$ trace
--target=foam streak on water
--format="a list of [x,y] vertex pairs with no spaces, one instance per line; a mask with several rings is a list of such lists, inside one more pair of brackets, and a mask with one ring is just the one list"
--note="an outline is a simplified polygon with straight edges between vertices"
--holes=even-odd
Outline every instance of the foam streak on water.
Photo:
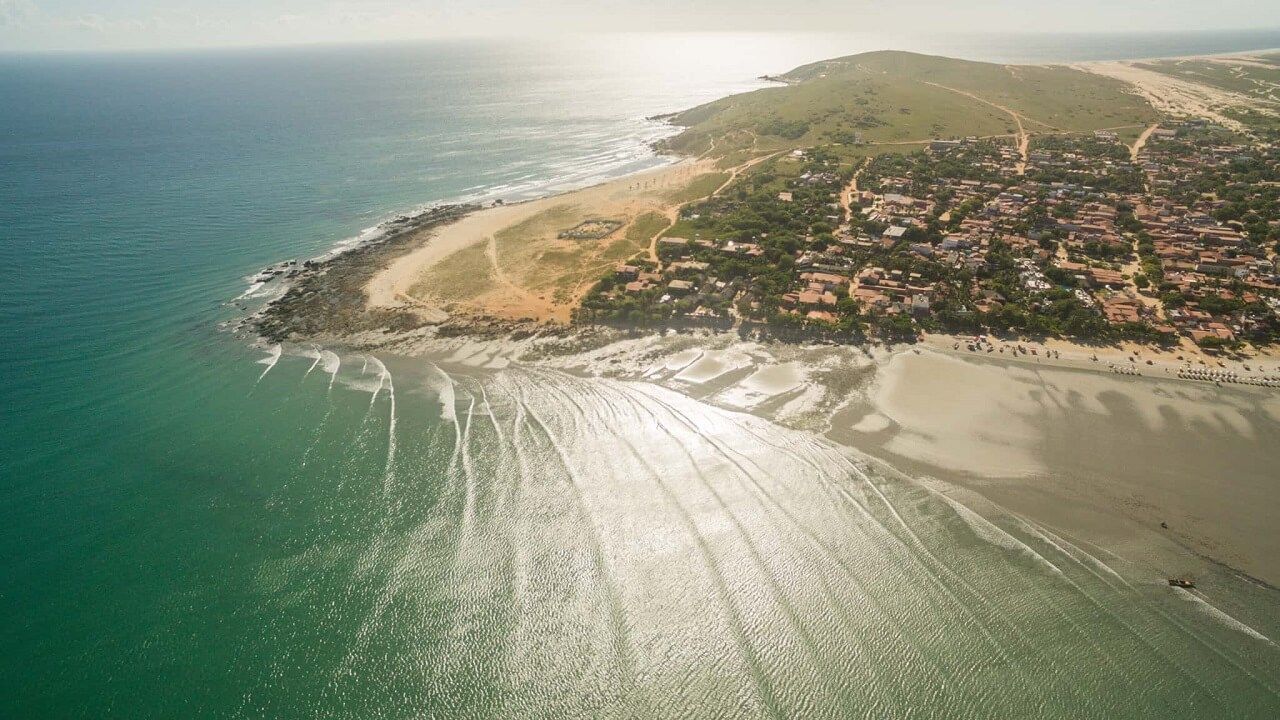
[[[864,717],[1140,717],[1153,707],[1172,717],[1222,716],[1261,717],[1280,706],[1273,681],[1278,654],[1267,639],[1170,596],[1168,588],[1129,583],[1116,559],[1107,564],[1044,527],[985,506],[971,507],[938,483],[922,484],[869,466],[850,451],[757,418],[716,408],[652,384],[591,378],[517,366],[489,373],[429,371],[426,385],[457,417],[437,431],[398,422],[390,369],[371,355],[367,364],[388,391],[369,422],[385,428],[385,505],[354,569],[343,612],[364,618],[332,680],[335,690],[393,712],[447,701],[456,716]],[[307,588],[309,567],[302,563],[285,584]]]

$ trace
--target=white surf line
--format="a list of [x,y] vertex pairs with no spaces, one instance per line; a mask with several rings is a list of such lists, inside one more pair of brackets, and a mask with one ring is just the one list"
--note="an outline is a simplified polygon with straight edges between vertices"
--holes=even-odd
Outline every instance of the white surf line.
[[319,444],[326,426],[334,410],[334,403],[330,397],[327,403],[328,407],[317,427],[313,438],[304,452],[299,463],[299,468],[305,468],[309,460],[311,454]]
[[[850,470],[848,474],[870,487],[915,543],[921,552],[911,552],[912,545],[892,531],[846,488],[839,482],[830,482],[838,494],[850,502],[882,532],[883,536],[892,542],[924,571],[924,575],[931,581],[977,624],[978,630],[992,641],[996,653],[1007,658],[1004,648],[996,641],[986,623],[968,604],[963,603],[953,590],[939,576],[944,574],[950,577],[953,583],[967,591],[979,604],[994,612],[994,607],[963,577],[934,554],[927,544],[908,526],[892,504],[866,472],[855,464],[843,452],[835,452],[834,458]],[[998,615],[993,615],[993,622],[999,622],[1024,642],[1028,648],[1050,663],[1049,658],[1044,655],[1016,623],[1001,621]],[[808,454],[825,447],[819,441],[809,440],[796,447],[793,456],[814,468],[822,478],[827,475],[813,463],[799,455],[801,445]],[[928,557],[936,568],[936,572],[921,556]],[[825,464],[831,459],[820,453],[819,457]],[[915,485],[922,486],[920,482],[903,475]],[[946,504],[956,510],[950,499],[944,497]],[[925,489],[936,495],[941,495],[925,485]],[[761,437],[762,443],[778,447]],[[1045,561],[1052,568],[1057,568]]]
[[232,302],[250,298],[260,289],[266,284],[263,282],[252,282],[246,290],[232,300]]
[[256,386],[278,362],[282,354],[282,348],[281,344],[277,343],[273,347],[269,356],[258,361],[259,364],[265,364],[266,366],[255,383]]
[[[1000,511],[1011,517],[1025,529],[1051,544],[1065,555],[1083,566],[1099,579],[1108,584],[1101,573],[1085,564],[1076,554],[1081,555],[1103,571],[1114,577],[1131,593],[1141,599],[1141,595],[1135,587],[1109,565],[1097,557],[1046,527],[996,504]],[[1254,681],[1273,695],[1280,693],[1213,643],[1201,636],[1190,627],[1164,611],[1157,604],[1147,603],[1147,607],[1240,672]],[[1174,588],[1199,605],[1201,610],[1232,628],[1273,645],[1270,639],[1209,603],[1199,591],[1190,591]],[[1076,553],[1068,552],[1063,546],[1073,549]],[[1109,552],[1104,548],[1098,548],[1103,552]]]
[[[1151,655],[1163,661],[1210,696],[1220,700],[1219,695],[1170,656],[1161,650],[1117,613],[1108,609],[1058,567],[1015,536],[948,495],[922,483],[924,488],[945,501],[953,508],[978,536],[1000,546],[1009,547],[1006,542],[1014,543],[1050,567],[1082,598],[1087,601],[1102,615],[1107,616],[1147,649]],[[1060,615],[1086,639],[1092,636],[1070,616],[1059,608]],[[996,535],[990,538],[971,521],[975,521]],[[1079,560],[1067,554],[1068,558],[1081,565]],[[1094,640],[1094,646],[1101,650],[1101,646]],[[1103,655],[1108,665],[1113,664]]]
[[[1063,580],[1102,614],[1108,616],[1148,649],[1151,655],[1164,661],[1211,697],[1218,698],[1218,694],[1198,679],[1172,657],[1162,651],[1116,612],[1110,610],[1046,558],[1028,545],[1010,533],[948,495],[925,485],[925,487],[950,504],[959,512],[961,508],[965,508],[965,513],[1012,542],[1016,543],[1054,569]],[[1064,617],[1086,637],[1090,636],[1072,619],[1063,612]],[[1004,545],[999,539],[991,539],[994,544]],[[1081,565],[1080,561],[1067,554],[1068,558]],[[977,533],[979,528],[972,526]],[[1050,543],[1061,550],[1056,544]]]
[[340,357],[334,352],[327,350],[322,350],[321,355],[323,359],[323,369],[330,374],[330,378],[328,390],[331,391],[341,364]]
[[[380,369],[379,390],[383,386],[384,380],[388,389],[389,405],[389,418],[387,456],[384,472],[384,490],[389,491],[395,480],[394,469],[394,464],[396,452],[396,432],[397,416],[393,377],[383,362],[377,358],[373,358]],[[374,399],[378,394],[375,390]]]
[[[1162,610],[1158,605],[1148,603],[1148,607],[1172,624],[1177,627],[1241,672],[1254,680],[1274,695],[1280,695],[1277,691],[1245,667],[1229,656],[1212,642],[1202,637],[1190,627]],[[1044,526],[1037,524],[1041,531],[1055,538],[1068,547],[1073,548],[1104,568],[1111,574],[1118,578],[1131,592],[1140,597],[1139,591],[1107,564],[1087,551],[1074,544],[1064,537],[1056,534]],[[1121,560],[1125,560],[1104,548],[1098,547],[1099,551],[1113,556]],[[1025,523],[1031,522],[1018,515],[1009,513]],[[1265,638],[1269,643],[1274,644],[1270,639]],[[1203,597],[1197,590],[1197,594]]]
[[486,411],[497,436],[499,443],[505,446],[506,442],[505,436],[495,416],[486,390],[482,381],[477,380],[477,385],[481,392],[481,397]]
[[456,395],[455,384],[451,376],[436,364],[428,362],[432,370],[440,376],[443,382],[437,391],[442,419],[457,425],[456,408]]
[[[1022,526],[1026,531],[1035,535],[1055,548],[1065,556],[1072,559],[1083,566],[1099,579],[1107,582],[1105,578],[1100,574],[1099,570],[1113,577],[1123,585],[1126,589],[1133,590],[1133,586],[1115,570],[1100,559],[1066,539],[1056,534],[1044,526],[1032,521],[1025,517],[993,503],[1002,512],[1006,514]],[[1087,563],[1080,558],[1088,559]]]
[[[476,379],[477,386],[480,390],[486,413],[489,419],[497,438],[500,447],[514,446],[514,442],[508,443],[507,439],[495,414],[484,383],[483,379]],[[510,483],[501,489],[500,497],[495,490],[494,506],[507,501],[506,495],[511,489]],[[497,488],[497,478],[495,473],[494,487]],[[524,470],[520,469],[521,476],[523,477]]]
[[966,524],[975,535],[991,544],[1019,553],[1037,562],[1056,574],[1066,576],[1061,568],[1023,541],[962,503],[946,494],[926,487],[937,497],[949,505],[960,519]]
[[[775,504],[798,530],[804,533],[819,550],[832,559],[842,568],[843,574],[860,587],[862,582],[821,541],[811,535],[804,523],[791,516],[771,494],[761,486],[753,474],[729,455],[736,455],[765,475],[769,472],[756,461],[731,446],[713,438],[715,431],[705,432],[703,426],[710,417],[721,417],[720,412],[741,419],[740,428],[766,446],[772,447],[811,467],[821,477],[826,477],[830,471],[842,476],[846,474],[837,470],[828,457],[820,455],[826,470],[800,454],[817,450],[818,446],[805,443],[778,445],[763,437],[750,427],[752,416],[735,411],[711,410],[712,416],[694,418],[686,415],[684,411],[650,393],[656,386],[643,383],[625,383],[618,387],[631,389],[623,391],[623,397],[629,399],[633,393],[663,408],[676,422],[696,431],[699,438],[717,451],[762,493],[767,502]],[[1009,657],[987,626],[987,622],[943,584],[932,569],[912,550],[910,545],[891,531],[856,498],[839,486],[839,491],[870,520],[880,532],[874,534],[887,543],[885,550],[895,547],[918,565],[941,592],[951,599],[952,607],[969,618],[972,627],[987,638],[993,651],[1007,661]],[[929,555],[939,568],[940,572],[955,576],[954,572],[931,553],[917,536],[916,541],[923,552]],[[1021,639],[1028,648],[1035,649],[1035,645],[1015,624],[1003,623],[1007,628]],[[660,425],[664,425],[646,404],[630,400],[634,407],[645,412]],[[990,605],[960,578],[956,578],[976,598],[985,605]],[[856,468],[857,475],[867,482],[871,482]],[[840,461],[847,462],[847,458],[839,454]],[[835,448],[821,447],[826,452]],[[884,616],[884,610],[881,606],[878,611]],[[757,501],[766,502],[757,496]]]
[[[984,620],[947,585],[938,575],[944,573],[951,576],[975,598],[986,605],[982,595],[936,556],[905,522],[871,480],[859,469],[849,463],[857,478],[875,491],[914,541],[920,552],[914,552],[908,542],[894,533],[860,501],[838,483],[832,482],[832,486],[880,530],[881,536],[890,546],[894,546],[921,569],[939,591],[950,599],[954,607],[969,618],[978,632],[985,636],[994,652],[1008,660],[1008,656]],[[829,464],[827,470],[800,454],[801,447],[805,447],[806,455],[816,448],[810,443],[803,443],[787,449],[765,439],[749,428],[750,414],[731,413],[743,417],[740,427],[765,445],[787,453],[800,462],[809,466],[829,483],[834,479],[827,476],[836,469]],[[657,397],[650,391],[652,387],[641,383],[630,387],[641,390],[640,394],[662,407],[721,452],[727,458],[725,451],[728,447],[697,429],[700,425],[674,406]],[[731,451],[764,473],[768,472],[754,460],[736,450]],[[921,558],[921,554],[926,555],[937,567],[937,571]],[[842,453],[836,452],[836,458],[845,463],[850,462]],[[820,453],[823,464],[828,464],[831,459]],[[1021,638],[1026,636],[1012,628]],[[743,467],[739,466],[740,470],[749,475]]]
[[1271,645],[1275,646],[1274,642],[1269,638],[1250,626],[1240,621],[1209,602],[1202,593],[1194,590],[1185,590],[1181,588],[1175,588],[1179,595],[1197,604],[1201,610],[1213,617],[1225,625],[1256,639],[1261,640]]
[[432,362],[431,367],[443,378],[444,383],[439,392],[442,419],[450,422],[454,429],[454,441],[445,476],[448,481],[448,489],[452,493],[452,487],[456,479],[463,442],[464,442],[461,423],[457,415],[457,394],[458,386],[451,375]]
[[472,423],[476,400],[475,394],[468,390],[469,402],[465,426],[462,430],[460,443],[456,447],[457,454],[455,457],[459,458],[466,485],[463,518],[463,534],[469,536],[475,521],[476,505],[476,490],[471,457],[469,450]]
[[[370,401],[370,406],[373,405],[386,382],[387,378],[387,373],[380,360],[376,358],[372,358],[374,362],[383,367],[382,368],[378,376],[378,384],[373,391]],[[366,365],[370,358],[366,355]]]
[[304,374],[302,379],[305,380],[314,369],[319,365],[321,358],[321,352],[319,346],[313,346],[313,351],[315,354],[315,360]]

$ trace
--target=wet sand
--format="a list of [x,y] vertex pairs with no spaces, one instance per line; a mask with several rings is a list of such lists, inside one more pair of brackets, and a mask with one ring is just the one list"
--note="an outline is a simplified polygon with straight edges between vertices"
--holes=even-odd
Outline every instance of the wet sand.
[[[976,491],[990,502],[1118,553],[1150,569],[1154,578],[1196,572],[1215,561],[1272,585],[1280,585],[1280,537],[1273,525],[1280,513],[1280,389],[1186,381],[1145,366],[1154,376],[1115,375],[1104,365],[1063,353],[1063,360],[1021,356],[1017,360],[921,347],[892,349],[745,342],[719,333],[603,338],[593,345],[547,353],[536,338],[513,342],[479,342],[457,337],[455,357],[504,358],[573,370],[585,375],[644,380],[727,409],[761,416],[788,427],[819,433],[915,478],[936,478],[951,487]],[[426,339],[396,349],[411,354],[438,352],[439,340]]]
[[1273,585],[1280,584],[1280,535],[1273,524],[1280,514],[1280,393],[1274,389],[1232,386],[1222,388],[1170,378],[1131,377],[1059,365],[1036,366],[992,357],[958,357],[928,350],[896,353],[880,366],[867,394],[836,413],[828,436],[884,460],[908,474],[933,476],[973,489],[1006,508],[1085,535],[1106,547],[1129,549],[1170,575],[1190,571],[1197,564],[1189,553],[1211,558]]

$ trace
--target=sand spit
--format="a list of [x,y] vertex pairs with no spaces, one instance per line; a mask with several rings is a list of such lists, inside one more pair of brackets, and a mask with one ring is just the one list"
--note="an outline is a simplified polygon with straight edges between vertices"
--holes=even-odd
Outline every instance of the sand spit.
[[421,325],[421,318],[393,308],[367,308],[363,288],[375,274],[421,242],[422,238],[478,209],[472,205],[446,205],[388,223],[378,237],[335,254],[305,263],[281,282],[282,294],[242,323],[241,328],[250,328],[259,335],[274,342],[312,340],[339,342],[362,332],[381,331],[402,331]]
[[[578,300],[609,266],[642,250],[640,243],[632,247],[625,243],[631,224],[647,213],[657,213],[672,219],[679,204],[672,196],[699,175],[714,170],[711,162],[687,160],[579,190],[516,204],[487,208],[449,226],[423,230],[416,249],[397,258],[369,280],[366,289],[369,311],[407,311],[437,323],[442,316],[483,317],[510,320],[566,322]],[[590,218],[617,219],[624,226],[597,242],[561,238],[561,233]],[[433,272],[446,261],[454,263],[445,274]],[[456,277],[459,273],[469,275],[462,283]],[[475,251],[472,259],[463,254],[470,249]]]

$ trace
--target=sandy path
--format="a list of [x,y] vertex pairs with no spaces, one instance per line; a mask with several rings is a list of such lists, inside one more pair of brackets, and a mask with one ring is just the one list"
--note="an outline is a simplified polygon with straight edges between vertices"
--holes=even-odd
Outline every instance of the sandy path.
[[490,264],[490,269],[497,283],[507,291],[519,297],[525,304],[533,305],[538,302],[533,295],[511,280],[502,267],[497,256],[497,243],[494,237],[490,236],[486,244],[486,257]]
[[853,175],[848,185],[841,194],[840,201],[846,222],[852,221],[852,198],[855,193],[859,192],[858,187],[858,181],[861,175],[870,162],[870,158],[865,158]]
[[657,252],[657,243],[661,236],[677,222],[680,208],[692,202],[699,202],[717,195],[737,179],[742,172],[764,161],[776,156],[783,151],[773,153],[755,158],[731,169],[729,176],[725,181],[709,194],[700,198],[664,209],[663,212],[669,223],[650,238],[647,253],[648,260],[656,264],[660,264]]
[[417,249],[401,257],[373,277],[366,289],[368,308],[402,307],[408,304],[418,304],[407,292],[425,270],[451,254],[474,243],[488,239],[505,227],[523,221],[548,207],[547,199],[485,209],[467,216],[455,223],[426,233],[434,233],[430,240]]
[[1130,155],[1131,161],[1136,162],[1140,152],[1151,136],[1159,127],[1159,123],[1151,125],[1143,131],[1130,148]]
[[922,81],[926,84],[953,92],[994,108],[1008,114],[1015,122],[1017,129],[1018,147],[1021,159],[1016,168],[1018,175],[1024,175],[1028,164],[1030,133],[1026,130],[1022,115],[1008,108],[969,92],[927,81]]

